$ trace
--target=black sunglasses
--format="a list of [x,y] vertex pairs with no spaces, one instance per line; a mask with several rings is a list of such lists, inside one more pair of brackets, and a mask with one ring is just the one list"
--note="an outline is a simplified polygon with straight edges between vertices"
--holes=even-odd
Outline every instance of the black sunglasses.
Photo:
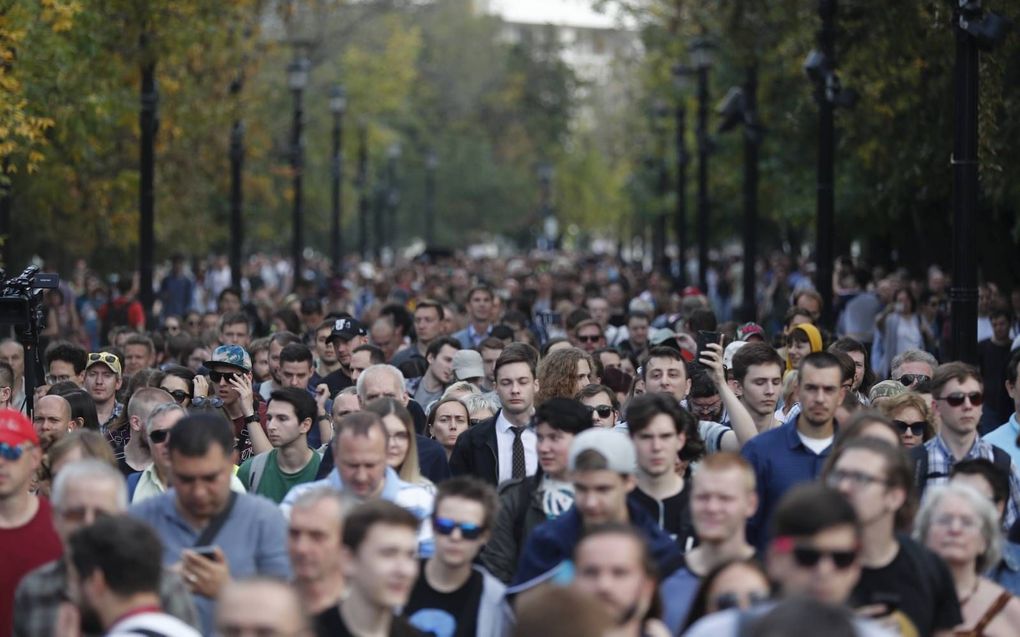
[[924,382],[930,381],[931,377],[921,374],[903,374],[898,380],[905,386],[910,386]]
[[165,390],[170,394],[176,403],[181,404],[187,399],[191,397],[190,394],[183,390]]
[[892,423],[899,431],[902,436],[904,434],[909,430],[912,435],[919,437],[923,436],[927,424],[925,421],[907,422],[900,420],[893,420]]
[[857,557],[857,551],[853,550],[835,551],[826,551],[808,547],[799,546],[794,548],[792,554],[797,564],[802,567],[809,568],[816,567],[824,556],[829,556],[837,569],[845,569],[854,563]]
[[455,529],[460,529],[462,537],[467,540],[473,540],[478,538],[485,532],[485,527],[476,524],[457,522],[447,518],[436,517],[432,519],[435,532],[441,535],[447,536],[452,534]]
[[608,405],[598,405],[596,406],[588,406],[586,407],[590,415],[591,414],[597,414],[601,418],[608,418],[612,414],[613,408]]
[[953,407],[958,407],[963,405],[965,400],[969,399],[972,406],[977,407],[982,405],[983,400],[983,396],[982,392],[971,392],[969,393],[955,392],[944,396],[935,400],[943,400],[949,405]]
[[[714,601],[719,611],[740,607],[742,599],[740,594],[733,592],[719,594]],[[768,594],[752,592],[746,595],[747,603],[752,607],[757,606],[769,600]]]
[[162,430],[156,430],[149,433],[149,437],[150,441],[154,444],[161,444],[165,442],[168,438],[170,434],[170,429],[164,429]]
[[576,339],[580,342],[591,343],[595,343],[601,340],[602,336],[600,335],[578,335]]
[[208,375],[210,380],[214,383],[219,383],[224,380],[230,381],[235,379],[239,374],[232,372],[224,372],[210,371]]

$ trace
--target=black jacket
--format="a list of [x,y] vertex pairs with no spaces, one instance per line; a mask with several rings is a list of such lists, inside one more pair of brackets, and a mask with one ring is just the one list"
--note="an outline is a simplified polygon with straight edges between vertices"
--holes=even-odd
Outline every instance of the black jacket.
[[547,520],[542,504],[540,488],[543,478],[541,470],[532,477],[505,482],[499,489],[500,505],[493,527],[491,537],[481,553],[480,559],[493,575],[505,583],[510,583],[516,571],[517,562],[525,541],[535,527]]
[[498,451],[496,433],[496,421],[499,416],[499,412],[494,416],[470,427],[459,436],[449,459],[449,467],[452,475],[471,475],[479,478],[495,486],[498,485],[499,466],[498,461]]

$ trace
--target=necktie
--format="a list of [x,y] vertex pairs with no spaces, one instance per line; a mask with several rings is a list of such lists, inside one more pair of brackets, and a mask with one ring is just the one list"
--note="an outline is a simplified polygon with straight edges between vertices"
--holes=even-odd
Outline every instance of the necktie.
[[512,479],[520,479],[525,477],[526,473],[524,448],[523,446],[522,435],[525,431],[525,427],[510,427],[511,431],[514,435],[514,439],[512,447]]

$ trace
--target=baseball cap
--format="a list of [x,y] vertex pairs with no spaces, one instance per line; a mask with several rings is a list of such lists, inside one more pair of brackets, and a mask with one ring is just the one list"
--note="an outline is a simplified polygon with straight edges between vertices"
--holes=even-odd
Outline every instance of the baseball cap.
[[16,410],[3,408],[0,412],[0,443],[5,443],[11,446],[16,446],[26,442],[30,442],[35,445],[39,445],[39,438],[31,422],[27,416]]
[[637,465],[636,451],[633,443],[627,435],[613,429],[593,428],[581,432],[574,437],[569,450],[568,465],[570,470],[575,470],[577,457],[584,452],[590,450],[596,452],[605,459],[608,470],[618,473],[630,475],[636,473]]
[[872,387],[869,393],[869,400],[874,401],[877,399],[893,397],[907,392],[908,388],[903,385],[899,380],[883,380]]
[[244,348],[238,345],[221,345],[214,350],[211,360],[205,361],[203,365],[208,368],[215,364],[232,366],[246,372],[250,372],[252,368],[252,364],[250,356]]
[[732,361],[736,353],[749,342],[743,340],[739,340],[733,342],[726,346],[723,356],[723,365],[725,369],[732,369]]
[[97,364],[101,364],[105,365],[119,377],[122,373],[122,369],[120,361],[117,356],[109,352],[90,352],[87,358],[86,370]]
[[367,331],[363,325],[355,319],[350,317],[336,319],[332,331],[326,342],[331,342],[335,339],[341,339],[348,341],[357,336],[363,336],[367,335]]
[[747,322],[739,328],[737,334],[740,341],[747,341],[752,336],[758,335],[763,341],[765,338],[765,332],[762,326],[754,322]]
[[485,377],[482,356],[476,351],[467,349],[463,349],[458,351],[454,354],[452,364],[455,376],[457,380],[464,380]]

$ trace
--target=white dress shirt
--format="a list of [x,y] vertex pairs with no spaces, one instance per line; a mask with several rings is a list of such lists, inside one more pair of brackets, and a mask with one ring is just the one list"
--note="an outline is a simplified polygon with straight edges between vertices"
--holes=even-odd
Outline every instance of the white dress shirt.
[[[515,436],[511,429],[514,425],[503,415],[505,411],[501,410],[496,421],[496,437],[498,454],[498,482],[502,483],[512,478],[513,445]],[[529,427],[520,435],[524,449],[526,477],[534,475],[538,468],[537,445],[537,437],[533,430]]]

